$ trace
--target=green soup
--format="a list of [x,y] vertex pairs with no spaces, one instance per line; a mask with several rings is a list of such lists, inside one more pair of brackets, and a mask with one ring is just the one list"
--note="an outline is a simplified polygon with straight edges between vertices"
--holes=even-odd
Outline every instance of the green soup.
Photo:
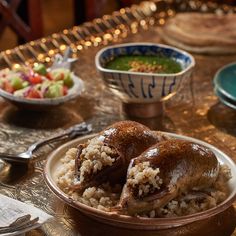
[[131,55],[124,55],[126,56],[121,56],[117,57],[110,61],[106,64],[105,68],[114,70],[127,71],[137,72],[150,73],[167,73],[165,74],[177,73],[181,71],[182,69],[180,63],[179,63],[172,59],[167,57],[164,57],[140,55],[135,56]]

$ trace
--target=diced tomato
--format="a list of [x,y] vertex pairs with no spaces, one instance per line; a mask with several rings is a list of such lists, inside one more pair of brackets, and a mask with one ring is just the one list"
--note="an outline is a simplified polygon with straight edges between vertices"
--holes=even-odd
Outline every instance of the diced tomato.
[[42,80],[41,76],[35,75],[30,77],[29,76],[29,80],[31,84],[38,84],[42,82]]
[[65,86],[63,86],[63,94],[64,96],[68,94],[68,88]]
[[49,71],[46,75],[46,76],[49,80],[53,80],[53,78],[50,72]]
[[58,80],[63,80],[64,78],[64,73],[60,73],[59,78],[58,76]]
[[27,95],[27,98],[33,98],[37,99],[38,98],[42,98],[42,94],[38,91],[35,89],[31,89]]
[[10,82],[6,80],[5,82],[4,80],[4,85],[3,86],[4,90],[10,93],[13,93],[14,92],[14,88],[13,87],[10,83]]

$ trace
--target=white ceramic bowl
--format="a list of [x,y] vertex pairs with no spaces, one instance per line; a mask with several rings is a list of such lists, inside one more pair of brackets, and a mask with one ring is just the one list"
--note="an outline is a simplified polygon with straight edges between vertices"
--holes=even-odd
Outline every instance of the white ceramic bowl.
[[[48,157],[44,171],[44,176],[48,186],[56,196],[66,203],[93,218],[104,223],[121,227],[135,229],[155,230],[168,229],[173,232],[167,235],[175,235],[174,232],[177,228],[187,225],[194,228],[201,221],[202,222],[212,219],[226,210],[232,205],[236,197],[236,167],[234,162],[224,153],[208,143],[196,139],[181,135],[169,133],[165,133],[173,138],[186,140],[197,143],[211,149],[215,154],[221,164],[227,164],[231,170],[232,177],[227,184],[229,184],[230,192],[226,200],[215,207],[205,211],[190,215],[180,217],[166,218],[152,218],[134,217],[123,215],[119,215],[111,212],[107,212],[90,207],[72,199],[57,186],[56,179],[56,171],[62,164],[60,160],[69,148],[76,147],[81,143],[83,143],[95,136],[94,134],[83,137],[69,142],[58,148]],[[182,232],[176,235],[189,236],[189,234],[181,231]],[[195,233],[194,235],[204,235]]]
[[70,100],[74,99],[80,95],[84,89],[84,84],[82,80],[78,77],[76,75],[72,74],[72,78],[74,83],[73,87],[68,90],[68,94],[65,96],[54,98],[33,99],[15,96],[13,94],[9,93],[2,89],[0,89],[0,96],[4,98],[4,99],[17,106],[18,107],[31,110],[42,110],[54,107],[61,105]]
[[[195,60],[190,54],[182,50],[172,47],[166,45],[149,43],[129,43],[127,44],[123,44],[111,46],[101,49],[96,55],[95,60],[96,68],[100,73],[107,87],[125,103],[152,103],[165,100],[176,94],[182,83],[182,81],[189,78],[195,65]],[[147,55],[166,56],[180,63],[182,71],[178,73],[168,74],[146,73],[113,70],[105,68],[105,65],[111,60],[122,55]]]

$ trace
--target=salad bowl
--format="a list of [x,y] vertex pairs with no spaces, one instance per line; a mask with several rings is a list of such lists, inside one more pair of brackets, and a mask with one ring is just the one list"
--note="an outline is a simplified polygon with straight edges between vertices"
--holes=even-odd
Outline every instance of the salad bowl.
[[[82,92],[84,88],[84,84],[82,80],[72,72],[67,69],[61,68],[54,70],[61,73],[54,74],[57,76],[64,73],[69,71],[70,77],[68,83],[65,83],[63,79],[54,79],[50,74],[47,79],[46,76],[42,76],[42,79],[40,78],[41,72],[36,73],[36,72],[30,69],[30,72],[27,74],[18,74],[8,70],[1,71],[0,76],[1,83],[4,84],[4,78],[6,82],[6,80],[12,76],[7,82],[7,85],[0,86],[0,96],[9,102],[18,107],[23,109],[34,110],[44,110],[58,106],[63,104],[79,96]],[[45,73],[49,74],[52,71],[48,70]],[[41,79],[42,81],[38,83],[37,79]],[[17,87],[22,88],[17,91]],[[33,73],[33,77],[29,76]],[[27,83],[26,87],[23,83]],[[8,73],[13,73],[9,75]],[[68,86],[64,85],[68,84]]]

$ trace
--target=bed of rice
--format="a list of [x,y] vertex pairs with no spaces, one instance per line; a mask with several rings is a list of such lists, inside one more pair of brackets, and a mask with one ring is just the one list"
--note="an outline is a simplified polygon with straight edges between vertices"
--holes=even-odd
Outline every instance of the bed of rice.
[[[74,175],[75,173],[75,160],[77,152],[77,148],[72,148],[67,151],[65,156],[61,160],[62,166],[58,169],[56,174],[58,186],[73,199],[89,206],[97,208],[102,210],[107,211],[109,207],[115,206],[119,199],[121,191],[122,190],[120,184],[112,187],[107,183],[104,184],[98,187],[90,187],[84,190],[85,191],[81,194],[75,191],[70,190],[70,186],[77,182]],[[88,145],[87,147],[88,152],[92,155],[92,153],[97,153],[98,149],[90,152]],[[107,165],[113,162],[108,160]],[[99,144],[97,148],[102,148]],[[84,166],[80,168],[84,168]]]
[[[75,160],[77,149],[72,147],[61,160],[62,166],[58,169],[56,174],[58,186],[73,199],[89,206],[106,211],[107,211],[118,203],[122,189],[122,186],[119,185],[112,187],[107,183],[97,187],[90,187],[84,190],[84,192],[79,194],[78,192],[70,190],[71,185],[76,182],[74,175],[75,165]],[[214,207],[226,199],[228,192],[227,184],[225,184],[231,177],[230,169],[225,165],[221,165],[220,172],[218,178],[214,185],[211,189],[206,189],[203,193],[205,197],[201,198],[191,198],[190,194],[179,196],[178,198],[171,201],[163,208],[154,210],[140,215],[142,217],[168,217],[181,216],[196,213]],[[152,171],[147,165],[147,171],[141,166],[137,167],[143,169],[140,175],[135,175],[135,172],[130,174],[136,177],[129,184],[136,184],[135,181],[147,179],[149,183],[153,183],[153,177],[158,181],[158,184],[153,184],[152,187],[159,188],[159,184],[161,184],[161,179],[157,178],[159,170]],[[145,194],[146,189],[141,186],[140,195]]]

